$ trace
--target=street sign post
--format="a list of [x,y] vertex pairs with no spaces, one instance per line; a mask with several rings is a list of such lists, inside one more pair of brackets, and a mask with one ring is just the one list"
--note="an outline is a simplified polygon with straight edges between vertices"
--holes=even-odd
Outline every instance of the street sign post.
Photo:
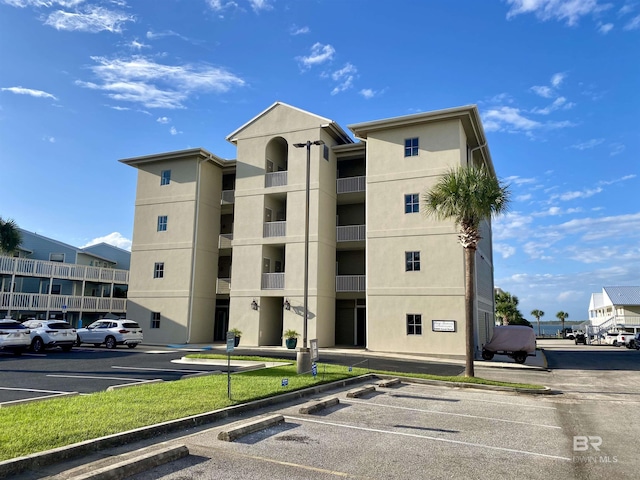
[[231,387],[230,358],[231,354],[234,350],[235,344],[235,332],[227,332],[226,341],[227,339],[226,346],[226,350],[228,357],[228,367],[227,371],[228,383],[228,398],[231,399]]

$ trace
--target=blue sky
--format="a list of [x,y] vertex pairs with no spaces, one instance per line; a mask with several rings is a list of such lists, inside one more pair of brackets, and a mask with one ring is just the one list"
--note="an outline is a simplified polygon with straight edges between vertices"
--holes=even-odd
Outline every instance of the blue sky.
[[278,100],[336,121],[345,129],[348,124],[470,104],[478,104],[498,176],[510,184],[514,196],[510,212],[494,222],[495,284],[519,297],[524,316],[535,308],[545,310],[544,320],[552,320],[560,309],[569,313],[569,320],[586,319],[590,295],[605,286],[640,284],[640,186],[639,169],[640,1],[569,0],[397,0],[393,2],[354,0],[0,0],[0,133],[1,217],[14,219],[20,227],[80,247],[102,240],[129,249],[133,223],[136,170],[119,163],[117,159],[200,146],[224,158],[235,158],[235,148],[224,137]]

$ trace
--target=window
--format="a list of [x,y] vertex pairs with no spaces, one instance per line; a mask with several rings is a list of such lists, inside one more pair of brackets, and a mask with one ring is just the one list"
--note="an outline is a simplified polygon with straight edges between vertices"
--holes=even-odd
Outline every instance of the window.
[[417,136],[416,138],[405,139],[405,157],[413,156],[417,156],[418,154],[418,148],[419,144]]
[[162,216],[158,216],[157,227],[157,231],[166,231],[167,229],[167,221],[168,217],[166,215]]
[[160,312],[151,312],[151,327],[152,329],[156,329],[160,328],[160,319],[161,315]]
[[405,213],[414,213],[419,212],[419,194],[405,194]]
[[422,323],[421,314],[407,314],[406,319],[407,317],[407,335],[422,335]]
[[405,252],[406,267],[406,271],[420,271],[420,254],[419,250],[414,252]]
[[170,184],[171,176],[171,170],[163,170],[161,173],[161,181],[160,185],[168,185]]
[[163,278],[164,274],[164,264],[163,262],[159,262],[154,264],[154,278]]
[[324,145],[323,146],[323,158],[328,161],[329,161],[329,148],[326,144]]
[[51,290],[51,294],[54,295],[60,295],[61,293],[61,285],[59,284],[53,284]]
[[60,263],[64,262],[65,256],[65,254],[63,253],[50,253],[49,256],[49,260],[52,262],[60,262]]

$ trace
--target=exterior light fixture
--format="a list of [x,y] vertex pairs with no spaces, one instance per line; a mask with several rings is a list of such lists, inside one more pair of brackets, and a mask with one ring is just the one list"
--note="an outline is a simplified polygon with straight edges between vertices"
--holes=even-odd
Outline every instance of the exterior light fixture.
[[284,303],[283,305],[285,310],[290,310],[291,308],[291,307],[290,303],[288,299],[285,299]]
[[307,153],[306,158],[307,162],[306,167],[306,191],[305,214],[305,240],[304,277],[304,295],[303,318],[303,342],[297,353],[297,374],[306,373],[311,370],[311,357],[307,342],[308,332],[308,279],[309,249],[309,220],[310,186],[310,163],[311,155],[310,153],[312,145],[323,145],[325,141],[319,140],[313,141],[309,140],[304,143],[296,143],[292,145],[297,148],[302,148],[306,147]]
[[253,299],[251,303],[251,308],[254,310],[258,310],[258,305],[255,299]]

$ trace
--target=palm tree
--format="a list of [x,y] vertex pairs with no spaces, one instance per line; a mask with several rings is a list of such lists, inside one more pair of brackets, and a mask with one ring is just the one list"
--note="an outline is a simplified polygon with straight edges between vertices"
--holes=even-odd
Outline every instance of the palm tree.
[[561,311],[559,311],[556,315],[556,316],[561,322],[561,328],[562,336],[564,339],[565,333],[565,326],[564,328],[565,323],[565,319],[569,317],[569,314],[565,312]]
[[12,253],[18,247],[22,240],[22,238],[17,225],[13,220],[9,219],[5,221],[0,216],[0,253]]
[[459,230],[458,239],[464,250],[465,264],[465,324],[466,358],[465,376],[474,377],[474,326],[475,270],[475,255],[480,237],[480,222],[507,211],[510,195],[509,187],[503,184],[484,166],[478,167],[470,166],[454,168],[445,173],[424,196],[425,212],[439,220],[454,220]]
[[544,311],[536,309],[535,309],[531,311],[531,315],[533,316],[537,319],[538,327],[538,336],[541,336],[540,325],[540,319],[543,315],[544,317]]
[[495,294],[495,307],[496,315],[500,317],[503,325],[507,325],[521,316],[517,306],[519,302],[518,298],[508,292],[503,292],[501,291]]

